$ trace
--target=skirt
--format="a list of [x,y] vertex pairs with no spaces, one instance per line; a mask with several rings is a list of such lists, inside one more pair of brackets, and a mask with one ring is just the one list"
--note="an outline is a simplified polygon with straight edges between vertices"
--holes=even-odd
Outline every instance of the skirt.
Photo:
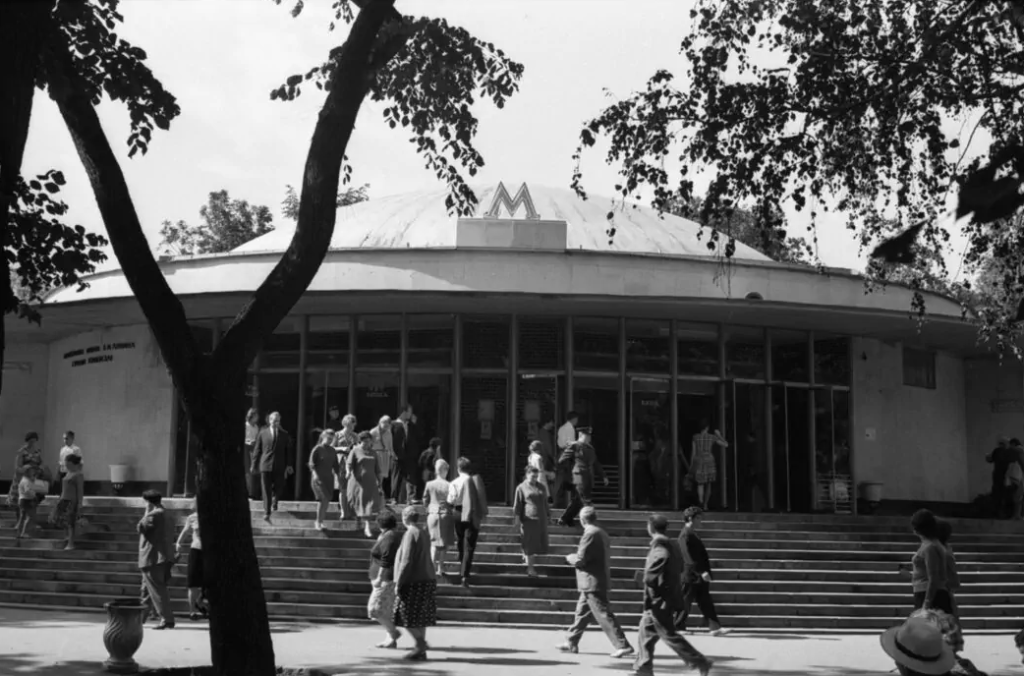
[[717,472],[715,460],[713,455],[709,450],[696,454],[691,469],[694,479],[699,484],[706,484],[715,482],[717,478]]
[[50,516],[49,523],[56,528],[67,528],[69,524],[75,523],[78,518],[77,503],[69,500],[62,500],[58,502]]
[[191,548],[189,554],[186,576],[187,587],[192,588],[205,588],[205,584],[203,563],[203,553],[201,549]]
[[455,542],[454,517],[450,514],[443,515],[431,513],[427,517],[427,525],[431,543],[434,547],[445,548],[453,546]]
[[521,544],[523,553],[527,555],[544,555],[548,553],[549,543],[547,519],[523,519],[521,523]]
[[397,598],[394,614],[394,625],[408,628],[421,628],[435,625],[437,620],[436,615],[436,581],[431,580],[407,584],[398,589]]
[[381,583],[381,586],[373,589],[369,598],[367,606],[367,613],[368,619],[376,621],[383,617],[389,618],[394,615],[394,611],[396,599],[396,586],[394,581],[386,581]]

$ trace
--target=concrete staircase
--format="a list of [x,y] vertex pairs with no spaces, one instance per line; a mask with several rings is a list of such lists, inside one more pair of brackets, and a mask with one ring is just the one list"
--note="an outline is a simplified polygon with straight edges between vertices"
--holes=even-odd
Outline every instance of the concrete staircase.
[[[904,518],[713,513],[706,516],[701,533],[716,566],[715,600],[724,625],[742,629],[875,630],[890,627],[911,612],[910,582],[898,573],[897,564],[908,561],[916,545]],[[15,542],[12,511],[4,511],[0,523],[0,604],[98,610],[110,599],[139,593],[135,525],[142,512],[140,499],[88,498],[84,510],[91,525],[74,552],[64,552],[59,533],[43,529],[36,538]],[[255,535],[270,612],[273,618],[313,620],[362,619],[366,616],[368,552],[371,544],[351,523],[333,523],[328,533],[314,531],[312,503],[283,503],[269,528],[260,518],[260,506],[251,502]],[[496,507],[485,524],[476,555],[474,586],[468,590],[448,583],[439,586],[439,616],[442,621],[481,624],[566,625],[576,600],[573,572],[564,562],[564,555],[575,551],[579,530],[552,527],[551,554],[540,559],[541,578],[526,577],[509,508]],[[1024,617],[1024,523],[955,520],[954,544],[963,586],[959,600],[965,630],[1018,630]],[[641,597],[633,578],[647,551],[645,513],[601,510],[601,521],[613,538],[613,607],[627,626],[637,625]],[[176,572],[173,595],[177,612],[186,613],[183,564]],[[167,506],[180,523],[187,514],[187,502],[168,499]],[[52,509],[52,497],[40,509],[40,520]],[[695,605],[692,626],[699,624],[699,612]]]

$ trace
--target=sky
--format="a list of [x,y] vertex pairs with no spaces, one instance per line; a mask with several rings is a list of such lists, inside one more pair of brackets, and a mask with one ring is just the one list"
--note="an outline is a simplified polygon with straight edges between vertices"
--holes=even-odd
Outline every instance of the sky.
[[[276,5],[270,0],[131,0],[122,3],[122,37],[148,52],[148,65],[178,100],[182,112],[167,132],[156,131],[148,153],[128,160],[129,119],[122,105],[105,101],[99,108],[102,123],[119,157],[145,231],[155,248],[163,220],[195,222],[209,192],[226,189],[232,197],[271,207],[279,217],[286,184],[298,185],[323,92],[309,85],[294,102],[271,101],[268,94],[288,77],[322,63],[329,50],[342,42],[348,27],[329,33],[330,3],[326,0],[309,0],[298,20],[290,17],[291,0]],[[484,184],[518,181],[567,188],[573,172],[572,158],[582,124],[614,100],[640,88],[658,68],[682,73],[679,44],[688,29],[690,1],[681,0],[397,0],[402,13],[442,17],[500,48],[526,67],[520,90],[502,110],[483,102],[474,109],[481,122],[476,142],[487,164],[474,180]],[[380,115],[386,104],[367,102],[362,108],[348,152],[355,185],[369,184],[370,198],[443,187],[409,142],[407,131],[389,129]],[[105,231],[92,192],[68,133],[53,102],[44,94],[36,97],[23,172],[26,176],[60,168],[69,182],[61,194],[70,207],[69,221],[97,232]],[[818,255],[825,265],[863,270],[864,258],[839,216],[826,216],[818,222]],[[583,156],[584,187],[592,194],[613,195],[617,175],[598,147]],[[790,234],[805,234],[807,220],[790,210]]]

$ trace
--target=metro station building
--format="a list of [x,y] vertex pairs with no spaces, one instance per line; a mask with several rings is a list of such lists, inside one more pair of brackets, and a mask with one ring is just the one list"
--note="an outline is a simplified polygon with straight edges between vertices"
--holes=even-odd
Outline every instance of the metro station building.
[[[740,243],[730,261],[710,254],[696,223],[638,206],[613,206],[610,199],[579,200],[571,191],[523,185],[516,193],[495,185],[476,188],[481,210],[471,219],[447,215],[444,190],[381,198],[341,209],[330,252],[305,296],[267,342],[239,396],[266,414],[275,409],[299,443],[298,486],[309,484],[303,468],[314,428],[330,425],[329,409],[355,413],[363,430],[410,401],[417,416],[419,440],[442,437],[446,456],[466,455],[479,462],[492,502],[507,502],[521,477],[528,445],[548,419],[560,425],[569,409],[594,429],[594,446],[611,481],[598,503],[628,508],[679,504],[679,449],[689,457],[692,437],[707,418],[731,443],[719,452],[713,504],[732,511],[853,511],[859,484],[882,484],[885,499],[966,503],[989,488],[985,454],[999,435],[1024,435],[1024,396],[1020,364],[998,361],[976,346],[976,334],[952,300],[930,295],[924,325],[911,316],[911,291],[896,286],[866,294],[863,279],[851,272],[777,263]],[[73,429],[84,454],[88,492],[108,492],[111,465],[129,465],[132,492],[151,485],[180,495],[191,485],[192,438],[155,342],[120,270],[91,275],[88,288],[57,290],[44,307],[42,328],[10,320],[0,415],[0,443],[9,459],[29,430],[38,432],[49,462],[55,463],[63,430]],[[160,264],[202,343],[211,348],[245,300],[275,265],[293,233],[284,226],[229,253],[166,259]],[[615,237],[608,236],[608,211],[614,211]]]

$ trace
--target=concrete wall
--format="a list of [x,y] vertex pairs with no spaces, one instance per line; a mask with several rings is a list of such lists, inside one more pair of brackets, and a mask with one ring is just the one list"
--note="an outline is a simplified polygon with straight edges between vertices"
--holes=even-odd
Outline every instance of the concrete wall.
[[3,363],[3,394],[0,398],[0,477],[10,480],[14,454],[23,445],[25,434],[30,431],[38,432],[44,450],[51,447],[60,448],[61,430],[49,430],[46,425],[47,392],[49,353],[46,345],[13,344],[6,347]]
[[968,474],[971,496],[989,492],[991,485],[991,465],[984,460],[985,454],[995,446],[998,437],[1002,436],[1024,438],[1024,374],[1020,363],[1011,357],[1006,357],[1001,364],[997,359],[969,359],[965,365],[965,389],[966,393]]
[[867,481],[885,483],[884,499],[931,501],[967,502],[975,497],[967,474],[968,456],[964,363],[959,356],[939,352],[936,359],[936,390],[903,386],[902,344],[859,338],[853,341],[853,397],[854,419],[852,428],[855,478],[858,483]]
[[[52,343],[49,352],[49,382],[47,402],[47,426],[55,430],[73,429],[83,453],[86,481],[109,481],[109,464],[130,464],[133,468],[132,481],[166,481],[171,448],[174,393],[173,386],[148,327],[143,325],[111,328],[82,334]],[[55,457],[60,444],[52,449]]]

